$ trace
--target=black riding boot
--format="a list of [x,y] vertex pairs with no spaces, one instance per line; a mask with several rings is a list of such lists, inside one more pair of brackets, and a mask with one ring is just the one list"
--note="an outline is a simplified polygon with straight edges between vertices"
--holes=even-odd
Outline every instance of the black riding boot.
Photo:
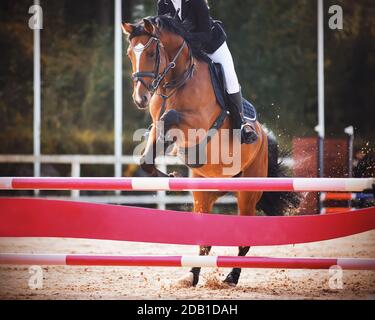
[[231,112],[234,113],[233,116],[234,122],[236,123],[237,129],[241,129],[241,143],[246,144],[251,144],[255,142],[258,138],[254,124],[254,122],[244,116],[243,109],[242,95],[240,90],[240,92],[233,94],[228,94]]

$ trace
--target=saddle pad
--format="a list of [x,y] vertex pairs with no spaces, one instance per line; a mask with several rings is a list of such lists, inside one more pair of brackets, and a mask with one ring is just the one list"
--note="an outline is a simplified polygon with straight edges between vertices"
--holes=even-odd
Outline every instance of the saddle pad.
[[249,120],[252,121],[256,121],[257,119],[257,113],[255,108],[250,102],[243,98],[243,105],[244,117]]
[[211,79],[216,98],[218,103],[224,111],[228,111],[227,104],[225,83],[224,80],[224,73],[221,64],[213,63],[210,59],[208,63],[211,77]]

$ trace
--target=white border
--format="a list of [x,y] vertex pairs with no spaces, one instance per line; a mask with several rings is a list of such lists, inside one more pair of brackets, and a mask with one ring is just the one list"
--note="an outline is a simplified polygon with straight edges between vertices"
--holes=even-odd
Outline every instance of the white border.
[[13,178],[4,177],[0,177],[0,189],[7,190],[11,190],[12,188],[13,190],[12,185]]
[[214,256],[182,256],[181,259],[181,266],[184,267],[217,267],[217,260],[218,258]]
[[168,190],[170,189],[169,182],[170,178],[135,178],[137,179],[132,179],[132,189],[135,190],[149,190],[153,191],[154,190],[158,191],[163,190]]
[[0,254],[0,264],[6,264],[29,265],[66,265],[66,259],[67,255],[63,254],[53,254],[49,255],[43,254]]

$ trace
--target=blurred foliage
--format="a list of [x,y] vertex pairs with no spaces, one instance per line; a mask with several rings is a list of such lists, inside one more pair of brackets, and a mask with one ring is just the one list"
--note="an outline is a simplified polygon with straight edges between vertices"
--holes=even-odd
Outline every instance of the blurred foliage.
[[[42,33],[42,154],[113,154],[113,54],[113,0],[41,0],[44,14],[44,27]],[[288,146],[293,136],[313,135],[317,119],[317,68],[316,1],[306,0],[210,0],[212,16],[223,21],[229,37],[228,42],[234,57],[244,95],[257,106],[261,120],[278,135],[281,143]],[[355,125],[358,144],[374,141],[375,133],[373,127],[374,118],[375,66],[374,46],[375,35],[374,0],[325,0],[326,23],[328,27],[328,7],[336,3],[344,8],[344,31],[333,31],[326,27],[326,97],[327,135],[342,135],[345,126]],[[2,0],[0,4],[0,50],[2,59],[0,66],[0,153],[32,153],[33,85],[33,33],[28,27],[28,9],[33,0]],[[130,66],[124,53],[124,153],[132,153],[134,145],[132,141],[133,132],[137,129],[147,127],[150,121],[148,114],[137,110],[131,100]],[[132,21],[155,12],[155,0],[123,0],[123,20]],[[127,45],[124,41],[124,51]]]

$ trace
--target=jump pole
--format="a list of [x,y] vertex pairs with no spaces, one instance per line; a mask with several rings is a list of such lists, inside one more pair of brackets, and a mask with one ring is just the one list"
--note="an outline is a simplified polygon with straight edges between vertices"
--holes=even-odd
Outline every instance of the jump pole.
[[329,269],[334,266],[338,266],[345,270],[375,270],[375,259],[334,258],[280,258],[258,257],[218,256],[113,256],[54,254],[0,254],[0,265],[47,265],[88,266],[110,266],[133,267],[209,267],[232,268],[255,268],[278,269]]
[[318,191],[327,192],[362,192],[368,190],[372,190],[375,183],[375,178],[64,178],[0,177],[0,189],[5,190],[89,190],[113,191],[115,190],[130,191],[235,191],[257,191],[314,192]]
[[327,193],[323,192],[322,194],[321,192],[321,201],[325,201],[334,200],[341,201],[360,200],[372,200],[374,199],[374,195],[370,193]]

